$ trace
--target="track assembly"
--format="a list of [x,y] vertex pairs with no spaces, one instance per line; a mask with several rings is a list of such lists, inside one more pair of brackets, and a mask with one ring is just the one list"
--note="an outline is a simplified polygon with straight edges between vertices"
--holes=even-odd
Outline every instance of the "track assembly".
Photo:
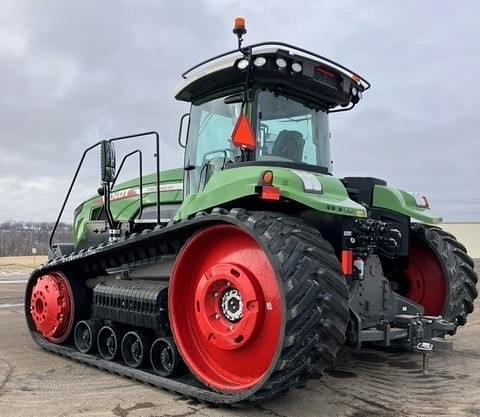
[[[307,228],[299,233],[303,226],[286,221],[287,217],[266,213],[251,215],[241,210],[219,211],[152,232],[139,236],[81,253],[72,258],[59,258],[36,270],[28,282],[26,298],[30,300],[33,292],[39,289],[44,276],[57,274],[66,265],[73,265],[82,278],[71,282],[76,289],[84,282],[103,273],[100,264],[105,258],[112,267],[126,257],[144,257],[144,262],[153,262],[161,255],[162,240],[176,238],[184,242],[170,280],[168,313],[173,337],[156,336],[155,331],[145,328],[140,331],[120,320],[141,320],[148,326],[159,326],[165,319],[162,310],[162,287],[150,282],[145,288],[141,282],[116,280],[109,286],[102,280],[94,297],[94,318],[86,310],[73,331],[76,348],[68,343],[53,343],[38,332],[35,320],[28,307],[27,321],[33,338],[44,349],[204,401],[220,404],[241,404],[262,402],[295,386],[299,381],[330,363],[331,357],[321,355],[323,342],[321,334],[335,334],[335,339],[329,339],[329,350],[340,348],[348,320],[347,287],[338,269],[320,267],[322,260],[312,256],[306,243],[318,240],[318,247],[325,246],[321,237]],[[269,248],[270,234],[255,232],[255,227],[278,231],[278,240],[297,244],[297,250],[289,253],[289,268],[300,262],[318,273],[304,274],[300,293],[291,289],[279,252],[273,254]],[[137,303],[137,294],[156,294],[158,319],[153,319],[153,298],[147,303]],[[332,250],[319,253],[322,259],[335,260]],[[146,247],[157,247],[159,252],[151,258],[147,257]],[[182,232],[196,230],[192,239]],[[298,314],[303,311],[309,320],[300,320]],[[330,286],[332,278],[338,282],[335,287]],[[125,308],[131,309],[131,313],[122,315]],[[193,374],[185,374],[187,367]]]

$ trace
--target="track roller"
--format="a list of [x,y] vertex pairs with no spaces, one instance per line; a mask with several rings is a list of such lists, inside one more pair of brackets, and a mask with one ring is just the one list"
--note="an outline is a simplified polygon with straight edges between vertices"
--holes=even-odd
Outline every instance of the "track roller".
[[151,365],[156,374],[165,377],[173,376],[178,374],[182,366],[182,362],[180,356],[172,338],[168,337],[163,338],[159,338],[155,340],[151,347],[150,356]]
[[97,340],[97,344],[98,350],[102,358],[106,360],[114,360],[118,358],[120,353],[120,341],[122,340],[123,332],[119,328],[106,325],[101,328],[98,333]]
[[121,351],[124,362],[129,366],[133,368],[138,368],[143,366],[147,362],[148,358],[148,353],[150,348],[151,342],[149,336],[142,332],[136,331],[128,331],[124,336],[122,340],[121,347]]
[[74,338],[75,344],[78,350],[82,353],[92,353],[96,351],[97,347],[97,339],[98,333],[101,327],[101,321],[93,319],[93,320],[84,321],[84,320],[78,322],[75,328],[74,333]]

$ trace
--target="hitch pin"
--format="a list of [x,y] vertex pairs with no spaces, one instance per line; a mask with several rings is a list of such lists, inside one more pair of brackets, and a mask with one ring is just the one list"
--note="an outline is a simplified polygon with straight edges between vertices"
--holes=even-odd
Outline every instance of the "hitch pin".
[[423,357],[422,366],[422,371],[424,376],[428,375],[429,371],[428,369],[429,363],[429,359],[428,354],[433,351],[433,344],[431,343],[426,342],[422,342],[417,344],[416,349],[417,351],[421,352]]

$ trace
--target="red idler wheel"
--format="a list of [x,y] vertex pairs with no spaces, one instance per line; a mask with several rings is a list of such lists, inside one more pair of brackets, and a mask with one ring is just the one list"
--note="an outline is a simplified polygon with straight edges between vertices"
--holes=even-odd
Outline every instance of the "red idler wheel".
[[275,273],[264,251],[251,236],[232,225],[215,225],[196,234],[184,247],[178,256],[173,271],[169,289],[169,316],[175,342],[184,361],[195,376],[207,385],[221,392],[232,393],[253,389],[267,378],[274,366],[281,347],[284,328],[284,310],[283,299]]
[[74,318],[74,301],[71,287],[66,277],[62,274],[58,272],[53,272],[39,277],[32,290],[30,301],[30,312],[32,319],[37,331],[47,340],[54,343],[62,343],[69,335],[72,329]]
[[447,284],[442,266],[432,250],[420,242],[416,241],[411,244],[409,256],[409,265],[405,275],[408,286],[408,290],[406,297],[423,306],[425,310],[425,314],[435,316],[442,315],[447,295]]

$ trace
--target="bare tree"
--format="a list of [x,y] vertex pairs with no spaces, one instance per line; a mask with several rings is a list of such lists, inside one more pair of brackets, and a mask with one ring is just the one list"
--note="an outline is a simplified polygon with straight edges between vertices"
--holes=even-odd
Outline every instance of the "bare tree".
[[[48,251],[48,244],[50,233],[53,227],[53,223],[20,222],[6,221],[0,224],[0,256],[22,256],[31,255],[33,248],[37,248],[37,255],[47,255]],[[60,223],[57,229],[56,236],[56,241],[67,242],[72,242],[73,238],[72,226],[64,223]]]

